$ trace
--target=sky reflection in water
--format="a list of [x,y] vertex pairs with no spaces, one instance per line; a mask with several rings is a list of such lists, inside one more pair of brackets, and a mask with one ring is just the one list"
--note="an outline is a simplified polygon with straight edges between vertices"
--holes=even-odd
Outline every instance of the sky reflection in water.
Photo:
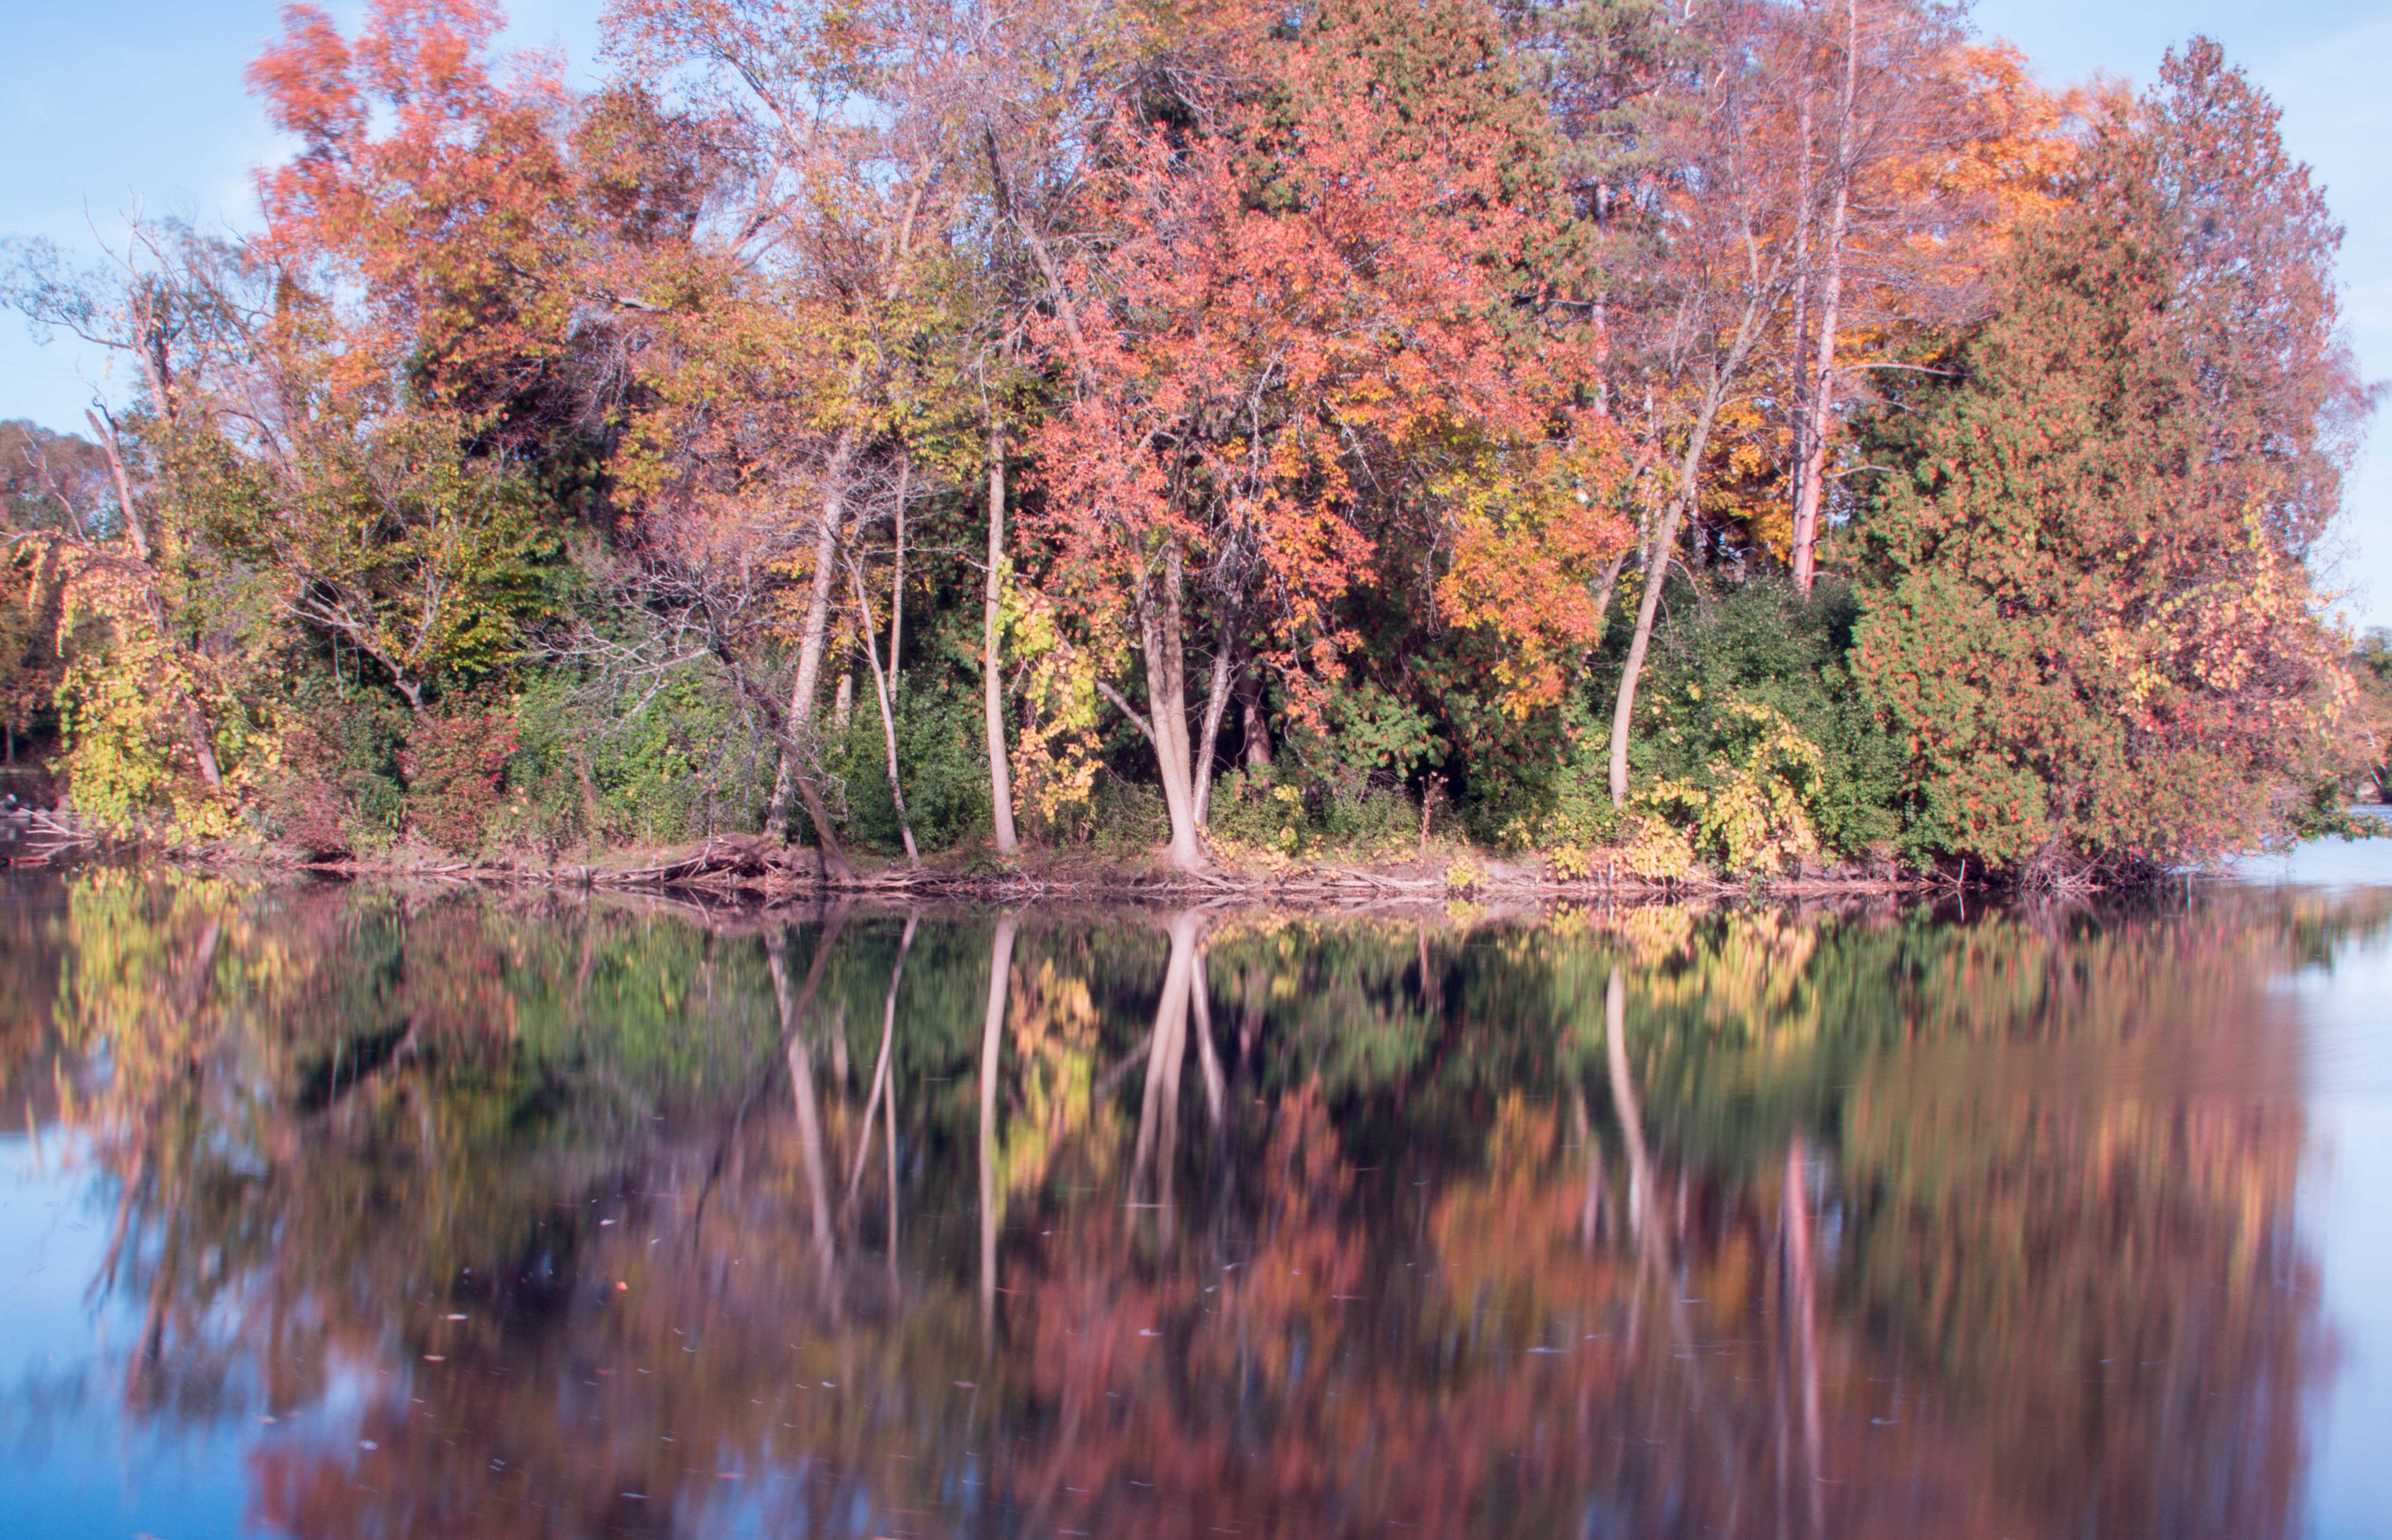
[[1117,1535],[2368,1535],[2391,1508],[2392,1342],[2384,1325],[2392,1153],[2392,848],[2364,845],[2132,907],[1980,912],[1637,910],[1531,922],[1427,915],[1298,922],[1222,914],[809,914],[768,925],[646,907],[91,873],[0,890],[0,1531],[46,1536]]

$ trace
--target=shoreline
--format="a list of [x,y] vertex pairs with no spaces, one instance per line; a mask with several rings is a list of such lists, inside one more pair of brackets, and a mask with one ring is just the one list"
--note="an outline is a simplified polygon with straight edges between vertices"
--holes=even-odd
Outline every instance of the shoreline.
[[1327,861],[1255,866],[1224,859],[1195,874],[1131,860],[1041,851],[1002,863],[984,854],[914,865],[866,857],[848,877],[824,871],[811,847],[774,847],[755,836],[717,836],[638,865],[403,856],[313,860],[272,848],[222,846],[157,849],[149,853],[175,864],[220,871],[252,871],[340,880],[391,880],[488,886],[686,894],[722,904],[760,909],[816,899],[923,901],[1270,904],[1297,909],[1338,909],[1385,903],[1461,905],[1892,899],[1959,890],[1951,875],[1904,870],[1845,871],[1742,879],[1708,873],[1666,879],[1592,872],[1582,877],[1557,876],[1538,857],[1501,858],[1478,850],[1441,852],[1448,860]]

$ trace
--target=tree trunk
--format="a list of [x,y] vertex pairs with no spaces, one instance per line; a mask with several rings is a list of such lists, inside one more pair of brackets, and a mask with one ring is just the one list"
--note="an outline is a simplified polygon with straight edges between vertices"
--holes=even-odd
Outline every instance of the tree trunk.
[[[812,754],[812,728],[843,522],[847,474],[855,446],[857,431],[851,425],[840,432],[830,459],[823,511],[818,524],[812,580],[800,641],[800,653],[786,720],[789,736]],[[789,745],[783,745],[767,832],[778,840],[787,837],[789,796],[799,778],[812,775],[812,766],[799,766]],[[815,818],[818,835],[828,834],[816,811],[818,798],[805,797],[810,815]]]
[[1627,748],[1635,696],[1670,557],[1670,552],[1681,513],[1682,501],[1674,493],[1668,502],[1652,543],[1653,556],[1647,563],[1638,615],[1617,696],[1610,734],[1609,789],[1615,809],[1624,804],[1628,788]]
[[1018,848],[1008,745],[1004,719],[1004,692],[1000,652],[1001,590],[1005,569],[1005,445],[1002,421],[992,411],[989,432],[988,466],[988,555],[983,615],[983,685],[984,728],[989,762],[995,843],[998,853],[1009,856]]
[[1241,676],[1238,690],[1241,705],[1241,722],[1244,740],[1242,756],[1249,770],[1268,770],[1274,761],[1266,715],[1262,708],[1260,681],[1249,671]]
[[888,772],[894,809],[900,824],[902,842],[910,864],[919,867],[920,859],[903,797],[897,739],[894,728],[891,682],[880,666],[873,619],[858,563],[851,561],[850,573],[867,658],[874,680],[880,718],[883,724]]
[[1792,535],[1792,569],[1798,589],[1807,597],[1815,578],[1815,550],[1828,436],[1832,420],[1835,356],[1850,203],[1857,71],[1857,0],[1847,0],[1846,60],[1840,101],[1832,210],[1825,238],[1824,268],[1817,322],[1815,359],[1803,405],[1806,414],[1800,443],[1803,455]]
[[1748,296],[1736,335],[1726,354],[1716,361],[1706,385],[1703,401],[1676,469],[1676,484],[1651,540],[1636,624],[1615,705],[1609,744],[1609,787],[1615,809],[1624,804],[1628,787],[1627,748],[1635,694],[1682,514],[1696,499],[1697,479],[1710,433],[1734,381],[1752,350],[1767,297],[1757,286]]
[[1182,628],[1181,592],[1184,577],[1182,554],[1176,537],[1165,540],[1160,592],[1151,573],[1141,572],[1135,586],[1149,697],[1147,718],[1140,724],[1156,752],[1171,829],[1169,854],[1173,864],[1182,871],[1199,871],[1204,863],[1199,837],[1186,707],[1184,637]]
[[1195,763],[1195,819],[1199,828],[1209,828],[1209,799],[1220,726],[1228,705],[1231,678],[1231,656],[1235,644],[1235,625],[1224,622],[1211,669],[1201,742]]

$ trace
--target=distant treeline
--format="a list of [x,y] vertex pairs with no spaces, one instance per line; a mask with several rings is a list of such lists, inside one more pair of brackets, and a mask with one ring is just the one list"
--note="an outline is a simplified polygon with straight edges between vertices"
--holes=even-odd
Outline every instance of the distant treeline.
[[2378,753],[2311,568],[2370,400],[2337,334],[2334,224],[2262,94],[2204,39],[2167,56],[2150,92],[2041,90],[2020,58],[1926,1],[1452,0],[784,6],[760,0],[612,0],[600,86],[568,88],[552,59],[493,56],[500,11],[480,0],[372,0],[354,34],[298,5],[248,80],[294,156],[258,172],[259,226],[229,235],[148,222],[94,268],[40,241],[8,247],[4,292],[37,327],[119,349],[136,387],[73,436],[0,427],[7,530],[0,682],[8,743],[97,824],[164,841],[255,840],[321,854],[418,846],[548,853],[761,829],[824,851],[1165,846],[1174,863],[1419,848],[1435,835],[1650,874],[1962,861],[2026,877],[2152,867],[2315,825]]

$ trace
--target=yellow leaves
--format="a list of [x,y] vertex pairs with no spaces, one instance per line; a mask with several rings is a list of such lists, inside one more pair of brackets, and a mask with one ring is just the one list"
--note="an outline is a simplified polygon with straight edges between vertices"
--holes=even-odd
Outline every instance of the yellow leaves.
[[66,764],[74,807],[90,822],[112,835],[156,836],[176,843],[226,838],[240,832],[240,795],[254,777],[254,765],[238,766],[220,787],[208,788],[200,773],[195,735],[205,732],[209,718],[193,705],[211,696],[203,663],[191,652],[157,634],[137,614],[115,628],[113,643],[103,652],[77,649],[59,689],[60,728],[69,746]]
[[1099,765],[1098,651],[1075,644],[1060,628],[1053,602],[1038,591],[1013,584],[1008,577],[1001,589],[1001,622],[1007,641],[1003,654],[1014,660],[1019,674],[1017,731],[1009,753],[1018,811],[1038,828],[1048,830],[1089,804]]
[[1604,615],[1597,612],[1595,589],[1609,562],[1632,541],[1634,526],[1616,510],[1625,483],[1626,462],[1618,434],[1606,426],[1588,422],[1584,434],[1566,443],[1490,450],[1431,483],[1432,494],[1447,503],[1453,534],[1453,557],[1436,589],[1439,607],[1454,625],[1491,629],[1503,641],[1493,665],[1503,709],[1515,719],[1559,701],[1570,671],[1586,651],[1600,643]]
[[1099,1036],[1099,1014],[1087,978],[1060,973],[1049,958],[1013,975],[1008,1014],[1021,1116],[1008,1123],[1002,1156],[1008,1194],[1029,1193],[1046,1178],[1059,1151],[1091,1134],[1096,1051]]
[[1644,882],[1675,882],[1689,879],[1701,873],[1701,861],[1684,832],[1658,817],[1639,818],[1631,822],[1631,836],[1613,853],[1617,871]]
[[1786,868],[1820,848],[1802,797],[1825,769],[1821,751],[1773,707],[1739,701],[1729,709],[1758,730],[1739,762],[1714,761],[1710,785],[1663,780],[1644,796],[1644,804],[1684,830],[1692,851],[1731,872]]

